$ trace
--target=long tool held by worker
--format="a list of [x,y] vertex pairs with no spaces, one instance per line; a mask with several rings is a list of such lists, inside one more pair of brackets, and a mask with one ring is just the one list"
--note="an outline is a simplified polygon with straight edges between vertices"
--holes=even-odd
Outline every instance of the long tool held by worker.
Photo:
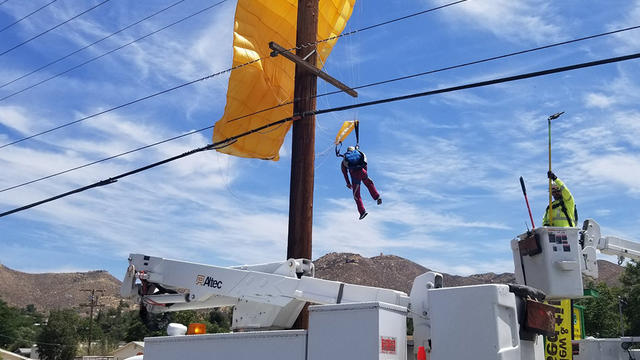
[[[554,114],[548,117],[548,145],[549,149],[548,154],[549,154],[548,163],[549,164],[548,171],[550,172],[552,171],[551,160],[551,121],[556,119],[560,117],[565,112],[563,111]],[[549,177],[548,184],[548,189],[549,193],[548,198],[548,203],[549,209],[552,209],[552,181]],[[549,211],[549,225],[553,224],[553,211]]]
[[526,191],[526,187],[522,176],[519,177],[521,178],[519,178],[522,190],[525,200],[527,208],[530,218],[532,226],[532,229],[535,229],[535,226],[530,207]]

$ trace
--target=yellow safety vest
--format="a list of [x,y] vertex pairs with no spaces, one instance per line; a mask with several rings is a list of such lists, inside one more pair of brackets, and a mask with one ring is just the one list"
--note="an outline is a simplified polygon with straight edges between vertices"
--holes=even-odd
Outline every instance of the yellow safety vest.
[[[575,216],[575,202],[572,195],[564,183],[559,179],[557,177],[554,183],[560,187],[562,194],[562,200],[554,200],[552,203],[552,209],[547,208],[543,220],[543,226],[566,227],[577,226]],[[549,215],[550,211],[553,211],[553,223],[549,225]],[[563,208],[563,203],[564,205],[564,211]]]

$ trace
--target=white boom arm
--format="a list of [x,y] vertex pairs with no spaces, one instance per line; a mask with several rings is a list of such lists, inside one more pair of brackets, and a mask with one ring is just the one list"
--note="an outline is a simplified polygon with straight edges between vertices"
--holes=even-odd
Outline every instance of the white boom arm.
[[600,225],[592,219],[588,219],[584,221],[581,237],[583,260],[583,272],[588,275],[598,278],[597,265],[595,255],[596,249],[605,254],[610,255],[618,256],[618,262],[620,265],[625,258],[630,258],[640,262],[640,243],[638,243],[612,236],[601,237]]
[[141,302],[150,313],[219,307],[223,306],[234,306],[232,329],[269,328],[290,328],[306,302],[321,304],[330,304],[375,301],[385,302],[405,307],[409,307],[409,297],[403,292],[387,289],[355,285],[313,278],[314,269],[312,263],[305,259],[291,259],[278,263],[231,267],[220,267],[166,259],[138,254],[130,254],[129,264],[121,290],[121,295]]

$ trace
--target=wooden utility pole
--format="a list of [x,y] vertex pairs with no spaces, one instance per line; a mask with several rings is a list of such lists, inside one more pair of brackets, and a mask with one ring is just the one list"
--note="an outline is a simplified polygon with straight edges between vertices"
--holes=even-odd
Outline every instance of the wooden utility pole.
[[[313,206],[315,146],[315,116],[311,115],[293,122],[292,139],[292,149],[288,237],[287,258],[302,258],[311,259],[312,253],[312,228]],[[296,46],[299,47],[296,52],[299,57],[304,58],[312,65],[316,66],[316,46],[300,47],[306,44],[315,44],[317,37],[318,15],[318,0],[298,0]],[[317,81],[317,77],[296,64],[294,95],[293,113],[300,113],[316,110]],[[293,327],[303,329],[308,329],[308,313],[305,307]]]
[[91,354],[92,330],[93,314],[94,307],[101,307],[105,305],[99,304],[99,295],[96,295],[96,292],[103,294],[105,290],[89,289],[81,289],[81,291],[91,292],[88,298],[89,302],[85,304],[80,304],[80,306],[85,307],[90,307],[90,321],[89,325],[88,344],[87,354],[90,356]]

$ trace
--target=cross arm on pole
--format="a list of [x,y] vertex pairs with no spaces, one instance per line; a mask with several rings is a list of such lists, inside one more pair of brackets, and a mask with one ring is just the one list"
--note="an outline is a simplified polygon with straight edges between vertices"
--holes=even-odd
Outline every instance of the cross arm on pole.
[[324,72],[317,68],[298,56],[290,52],[278,44],[273,41],[269,43],[269,48],[273,50],[271,53],[272,58],[278,56],[276,55],[281,55],[288,59],[292,61],[296,64],[301,66],[308,71],[321,78],[327,82],[353,97],[357,97],[358,95],[356,91]]

